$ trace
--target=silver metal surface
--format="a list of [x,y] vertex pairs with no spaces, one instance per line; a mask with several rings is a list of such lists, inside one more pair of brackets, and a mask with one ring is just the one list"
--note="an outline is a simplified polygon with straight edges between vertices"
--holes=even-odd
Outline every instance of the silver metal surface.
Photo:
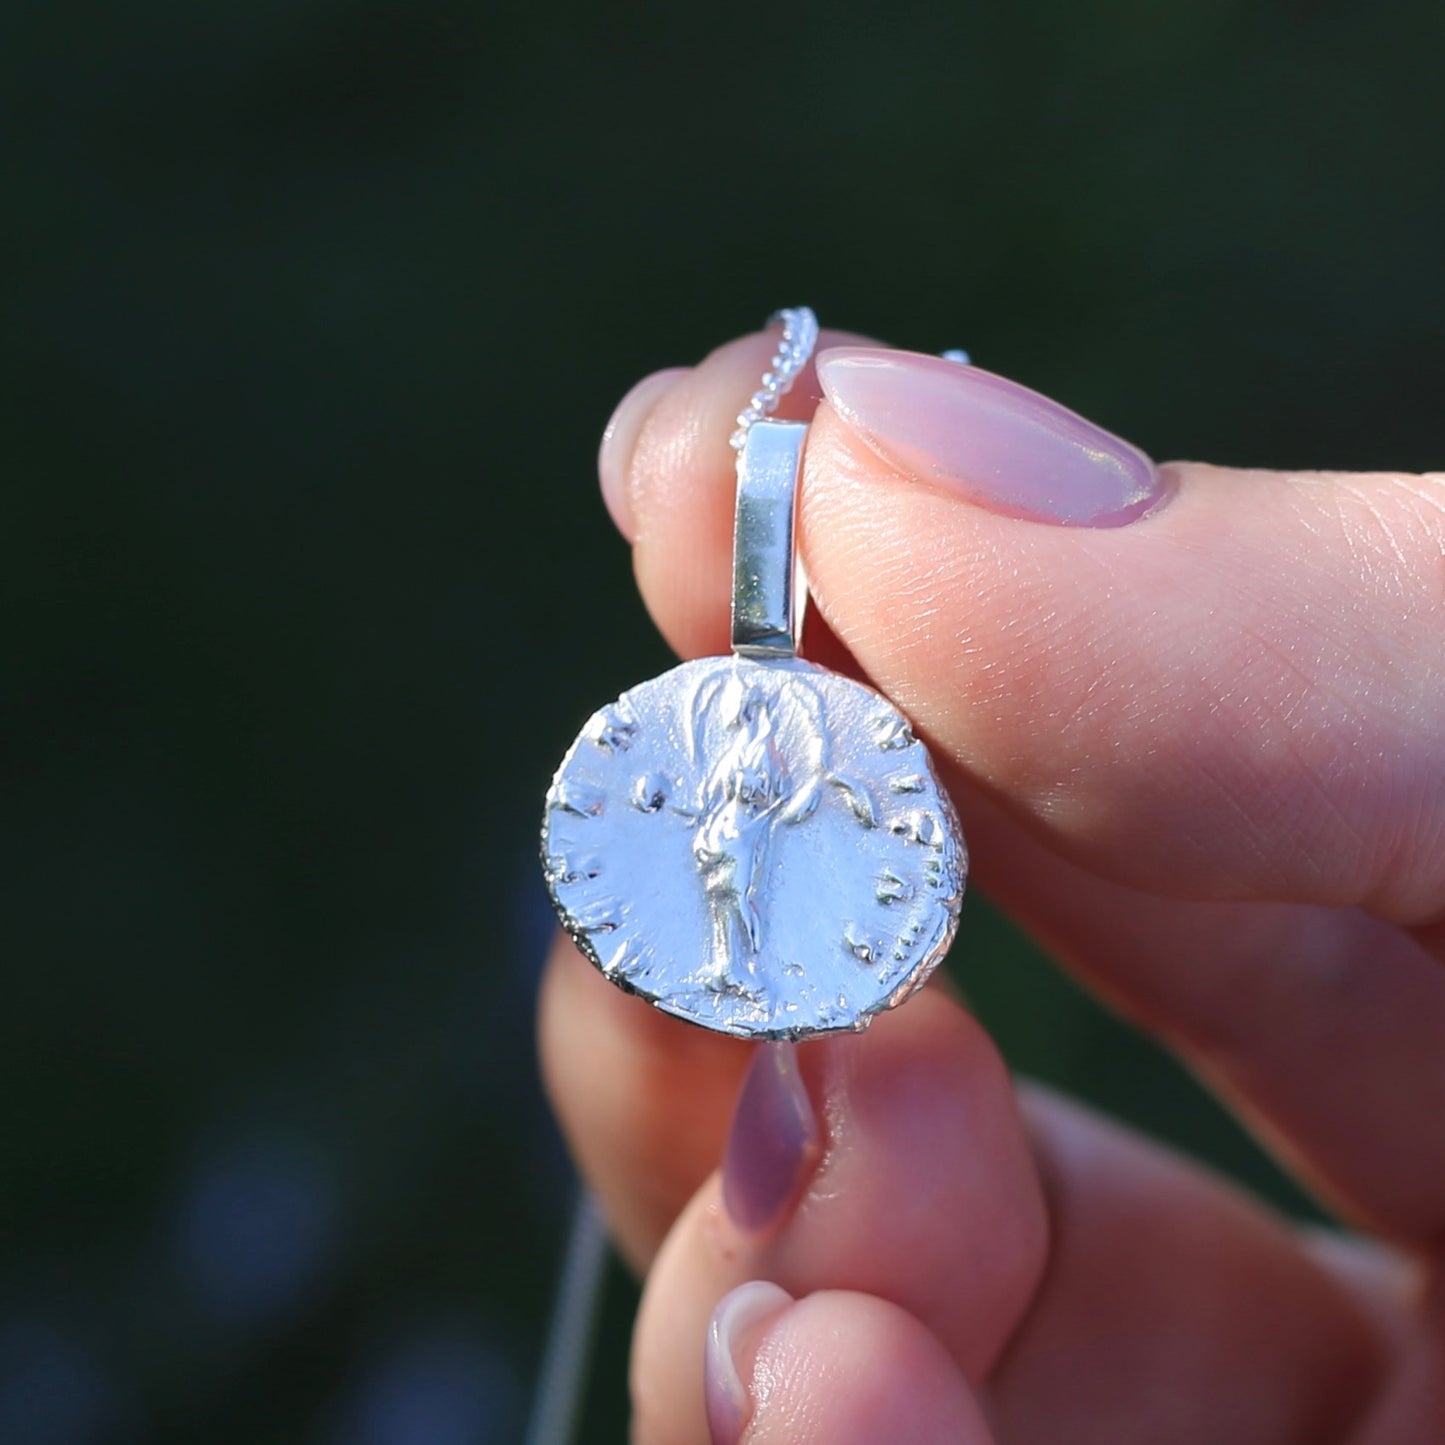
[[789,657],[795,652],[795,494],[808,426],[802,423],[761,420],[750,427],[738,459],[735,509],[731,641],[733,652],[756,657]]
[[736,419],[737,426],[730,439],[733,450],[741,451],[750,429],[755,423],[771,416],[811,357],[817,341],[819,329],[815,314],[807,307],[781,309],[769,321],[781,323],[779,342],[774,356],[757,389]]
[[671,1014],[725,1033],[754,1038],[792,1038],[864,1027],[874,1014],[910,994],[938,964],[953,937],[964,885],[965,854],[954,811],[907,719],[870,688],[798,659],[760,661],[737,656],[691,661],[631,690],[592,717],[562,762],[547,796],[542,848],[547,885],[566,929],[605,976]]

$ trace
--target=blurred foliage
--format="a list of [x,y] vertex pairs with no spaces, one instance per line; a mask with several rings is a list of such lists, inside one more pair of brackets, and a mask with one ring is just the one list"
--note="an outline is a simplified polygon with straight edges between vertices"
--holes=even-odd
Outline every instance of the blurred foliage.
[[[665,662],[595,492],[593,449],[613,402],[644,370],[691,360],[784,302],[923,350],[956,344],[1163,455],[1296,466],[1438,467],[1445,358],[1445,136],[1438,81],[1445,9],[1435,4],[1106,3],[712,6],[269,0],[103,5],[12,0],[0,18],[5,195],[3,325],[3,1011],[0,1062],[0,1440],[55,1445],[117,1440],[432,1445],[517,1439],[571,1186],[535,1088],[529,1001],[547,925],[531,854],[545,776],[589,709]],[[1204,1152],[1286,1204],[1299,1200],[1179,1069],[1079,997],[993,916],[973,908],[962,978],[1014,1061]],[[587,1439],[619,1439],[626,1298],[617,1288]]]

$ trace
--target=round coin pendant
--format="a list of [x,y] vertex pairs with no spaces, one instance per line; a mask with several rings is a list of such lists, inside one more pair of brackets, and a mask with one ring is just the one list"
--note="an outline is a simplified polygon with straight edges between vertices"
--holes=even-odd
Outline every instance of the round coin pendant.
[[547,884],[564,924],[587,957],[611,980],[672,1014],[726,1033],[758,1038],[793,1038],[858,1027],[914,990],[940,961],[954,934],[963,890],[965,858],[953,809],[908,721],[881,694],[798,658],[767,663],[727,656],[689,662],[629,691],[591,718],[563,761],[548,795],[543,850]]
[[967,858],[955,811],[909,721],[879,692],[794,656],[797,583],[793,537],[794,497],[806,426],[752,418],[741,446],[735,530],[732,655],[690,661],[632,689],[591,717],[564,758],[547,795],[541,847],[546,883],[564,927],[603,975],[672,1015],[721,1032],[757,1039],[791,1038],[859,1028],[915,990],[941,961],[954,936],[964,888]]

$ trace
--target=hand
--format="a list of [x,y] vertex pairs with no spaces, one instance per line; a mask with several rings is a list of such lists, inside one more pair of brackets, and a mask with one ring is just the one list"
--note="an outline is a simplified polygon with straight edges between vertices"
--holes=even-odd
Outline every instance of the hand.
[[[1276,474],[1190,464],[1155,469],[1138,451],[1025,390],[951,362],[850,348],[822,355],[822,396],[805,458],[800,540],[814,597],[808,656],[871,680],[914,718],[958,802],[973,859],[973,881],[1114,1005],[1157,1032],[1360,1234],[1303,1231],[1199,1167],[1053,1094],[1014,1085],[987,1036],[943,989],[929,988],[862,1035],[760,1050],[677,1024],[618,992],[560,942],[549,965],[541,1027],[549,1087],[578,1159],[630,1261],[648,1274],[632,1364],[637,1445],[1007,1441],[1007,1445],[1428,1445],[1445,1439],[1445,476]],[[642,593],[683,657],[727,650],[733,417],[767,359],[770,338],[755,335],[640,384],[608,429],[601,467],[609,508],[631,541]],[[806,416],[820,392],[810,375],[784,413]]]

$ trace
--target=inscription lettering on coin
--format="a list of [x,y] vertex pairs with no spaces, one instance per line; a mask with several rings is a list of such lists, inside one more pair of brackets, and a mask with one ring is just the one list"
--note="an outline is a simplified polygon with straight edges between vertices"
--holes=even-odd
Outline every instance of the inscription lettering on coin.
[[965,854],[953,810],[908,722],[878,693],[797,658],[764,662],[733,656],[689,662],[632,690],[590,719],[559,769],[548,795],[542,847],[548,886],[564,924],[585,953],[610,978],[669,1012],[715,1029],[750,1037],[799,1037],[826,1030],[855,1029],[918,986],[941,958],[953,936],[964,884]]

